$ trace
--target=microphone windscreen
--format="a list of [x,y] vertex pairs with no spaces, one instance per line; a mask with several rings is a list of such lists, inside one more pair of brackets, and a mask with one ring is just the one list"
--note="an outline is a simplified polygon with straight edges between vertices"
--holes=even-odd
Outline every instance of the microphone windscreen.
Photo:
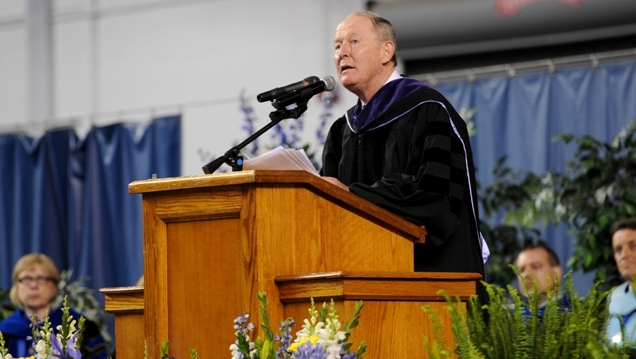
[[323,80],[323,81],[325,84],[325,90],[327,91],[331,91],[335,89],[336,85],[336,83],[333,77],[331,76],[326,76]]

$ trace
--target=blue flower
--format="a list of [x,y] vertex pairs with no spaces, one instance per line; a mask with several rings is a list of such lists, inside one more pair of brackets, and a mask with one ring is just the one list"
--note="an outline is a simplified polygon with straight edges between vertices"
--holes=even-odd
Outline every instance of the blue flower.
[[62,347],[62,344],[58,338],[53,332],[50,335],[51,346],[52,344],[51,353],[51,358],[68,359],[80,359],[82,358],[81,354],[79,350],[75,349],[76,335],[77,334],[73,334],[72,338],[66,342],[66,351],[65,353]]
[[66,342],[67,353],[70,358],[77,359],[81,359],[82,357],[80,350],[76,348],[77,337],[77,333],[76,333]]
[[292,328],[295,322],[292,318],[288,318],[288,319],[282,322],[280,328],[279,326],[279,331],[283,336],[276,335],[274,338],[275,341],[280,341],[281,345],[277,351],[278,357],[284,357],[289,354],[292,354],[286,349],[290,346],[293,339]]
[[295,359],[324,359],[328,356],[321,344],[316,344],[314,347],[311,341],[307,341],[298,347],[297,352],[293,352],[292,357]]
[[[242,127],[250,136],[255,132],[254,125],[255,121],[257,120],[254,116],[254,111],[249,101],[245,96],[245,89],[242,89],[239,98],[240,104],[239,109],[243,112],[244,116],[245,123]],[[258,142],[258,137],[254,141],[243,149],[243,152],[248,154],[250,156],[254,156],[258,153],[259,149]]]

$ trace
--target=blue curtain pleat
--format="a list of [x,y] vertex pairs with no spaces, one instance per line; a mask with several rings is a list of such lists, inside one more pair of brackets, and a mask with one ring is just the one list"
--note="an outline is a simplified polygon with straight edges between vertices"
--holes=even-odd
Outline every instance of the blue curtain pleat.
[[82,141],[72,129],[51,130],[38,139],[21,134],[0,134],[0,264],[0,287],[7,288],[11,286],[11,272],[14,264],[22,255],[32,252],[42,252],[50,256],[61,269],[73,269],[75,279],[86,276],[91,279],[86,285],[95,291],[96,297],[102,297],[96,292],[101,287],[133,285],[143,273],[142,215],[141,196],[128,193],[128,184],[132,181],[151,178],[154,173],[159,177],[174,177],[180,175],[181,161],[181,116],[157,118],[148,124],[118,124],[93,128]]
[[[529,170],[539,174],[552,170],[563,171],[566,162],[572,159],[575,147],[551,140],[554,135],[567,133],[577,136],[589,135],[609,143],[627,124],[636,119],[636,62],[628,61],[602,65],[595,68],[583,67],[559,70],[551,74],[546,71],[516,75],[512,77],[501,76],[476,80],[472,83],[458,82],[439,84],[436,88],[446,96],[455,107],[477,110],[473,117],[476,133],[471,139],[477,170],[477,179],[483,187],[493,182],[494,177],[491,172],[500,156],[507,155],[507,165],[516,170]],[[547,241],[557,252],[564,264],[574,250],[572,236],[568,234],[564,225],[545,227],[543,234]],[[591,275],[584,275],[575,273],[575,285],[579,291],[590,285]],[[577,284],[577,277],[588,282]]]

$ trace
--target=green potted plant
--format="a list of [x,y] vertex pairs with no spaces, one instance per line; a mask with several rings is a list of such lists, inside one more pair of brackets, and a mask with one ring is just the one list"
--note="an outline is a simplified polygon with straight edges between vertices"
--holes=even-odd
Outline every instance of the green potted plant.
[[566,223],[575,241],[575,251],[566,264],[573,270],[581,270],[595,273],[595,280],[603,282],[600,289],[608,289],[620,283],[620,279],[614,262],[611,241],[610,228],[615,221],[636,216],[636,122],[632,122],[609,143],[604,142],[589,136],[576,137],[572,135],[557,135],[554,140],[576,145],[572,160],[568,161],[563,172],[549,171],[541,175],[529,173],[522,177],[505,172],[509,182],[494,183],[493,207],[496,208],[497,201],[506,201],[506,188],[519,192],[517,202],[509,201],[512,205],[498,207],[506,210],[505,218],[510,223],[530,227],[537,223]]
[[[569,297],[572,308],[564,308],[556,298],[558,294],[554,292],[548,293],[548,302],[542,314],[538,311],[540,295],[537,291],[527,299],[522,298],[518,290],[511,286],[505,288],[492,284],[485,284],[491,301],[482,307],[478,306],[477,297],[473,296],[467,306],[444,293],[447,303],[446,308],[451,317],[451,328],[443,325],[437,312],[432,307],[426,306],[422,308],[427,314],[433,326],[435,334],[433,338],[423,337],[423,343],[430,359],[456,358],[512,359],[539,358],[543,359],[594,358],[628,358],[631,349],[627,346],[619,348],[610,342],[605,333],[605,328],[607,317],[607,291],[600,291],[597,283],[585,297],[580,297],[574,289],[570,274],[565,277],[565,295]],[[447,340],[449,335],[453,335],[452,341]]]

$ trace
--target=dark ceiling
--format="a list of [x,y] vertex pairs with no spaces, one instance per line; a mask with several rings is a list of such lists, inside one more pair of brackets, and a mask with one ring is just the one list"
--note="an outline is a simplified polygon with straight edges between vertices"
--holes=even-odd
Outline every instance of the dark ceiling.
[[398,38],[398,55],[403,61],[406,74],[415,74],[552,58],[632,48],[636,48],[636,0],[528,0],[526,5],[512,14],[504,15],[496,9],[496,2],[525,3],[518,0],[479,0],[395,1],[369,2],[369,8],[391,21],[396,30]]

